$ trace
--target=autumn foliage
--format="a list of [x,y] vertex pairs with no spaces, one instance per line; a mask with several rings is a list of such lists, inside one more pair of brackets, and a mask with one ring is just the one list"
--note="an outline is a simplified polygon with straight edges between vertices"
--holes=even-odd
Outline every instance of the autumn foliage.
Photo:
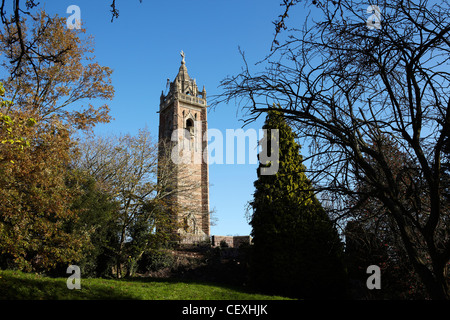
[[67,234],[63,229],[64,223],[77,217],[69,208],[70,202],[78,191],[66,186],[67,168],[71,144],[67,129],[53,122],[42,127],[36,126],[26,128],[26,138],[29,145],[22,150],[13,144],[3,144],[1,148],[2,157],[8,161],[2,161],[0,181],[0,244],[1,253],[8,256],[19,268],[27,270],[40,270],[53,267],[58,263],[69,262],[78,257],[87,239],[84,235]]
[[[99,100],[112,99],[114,92],[111,82],[111,69],[94,62],[92,38],[84,36],[85,30],[74,32],[65,28],[64,18],[50,17],[42,10],[30,20],[22,19],[19,24],[7,24],[0,32],[0,61],[4,77],[1,81],[0,134],[0,263],[4,267],[14,267],[27,270],[48,270],[60,264],[66,264],[80,259],[89,245],[90,234],[88,230],[71,231],[67,226],[76,222],[82,212],[73,209],[73,202],[82,195],[81,184],[73,181],[74,177],[70,165],[75,144],[72,136],[77,129],[87,130],[102,122],[109,122],[108,105],[95,106]],[[86,107],[81,101],[92,101]]]
[[[108,67],[102,66],[94,61],[93,38],[85,35],[85,29],[74,31],[66,29],[64,19],[57,16],[53,17],[48,16],[44,11],[40,11],[32,20],[31,26],[24,20],[20,31],[16,28],[10,27],[9,32],[0,32],[0,61],[4,71],[8,76],[1,79],[6,89],[6,97],[14,103],[14,109],[34,113],[39,121],[51,122],[54,118],[77,129],[86,129],[91,128],[96,124],[110,121],[109,109],[106,104],[99,107],[93,106],[98,99],[109,100],[113,97],[114,91],[111,81],[112,70]],[[27,51],[23,54],[19,38],[25,41]],[[19,55],[23,55],[19,65],[10,63],[19,59]],[[93,101],[86,106],[80,101]]]

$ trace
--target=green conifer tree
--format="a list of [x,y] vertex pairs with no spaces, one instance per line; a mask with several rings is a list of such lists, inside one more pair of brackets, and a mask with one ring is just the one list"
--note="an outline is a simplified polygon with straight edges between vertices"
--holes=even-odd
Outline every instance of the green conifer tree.
[[277,111],[269,111],[263,129],[267,129],[267,136],[270,137],[270,129],[279,129],[279,142],[268,140],[267,149],[275,152],[275,142],[279,147],[278,171],[272,175],[261,175],[261,167],[269,167],[272,163],[260,163],[257,173],[258,177],[254,184],[255,188],[254,199],[250,204],[253,210],[251,221],[253,241],[254,245],[250,268],[250,282],[261,289],[265,289],[275,293],[280,293],[302,298],[329,298],[342,297],[345,292],[345,275],[341,259],[343,248],[337,232],[331,221],[312,190],[312,185],[306,176],[299,145],[295,140],[295,134],[285,121],[281,112]]

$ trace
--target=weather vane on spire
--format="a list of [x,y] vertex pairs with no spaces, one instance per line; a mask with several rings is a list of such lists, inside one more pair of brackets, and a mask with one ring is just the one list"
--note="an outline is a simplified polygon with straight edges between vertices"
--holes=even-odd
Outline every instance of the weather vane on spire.
[[183,50],[181,50],[180,54],[182,58],[182,62],[184,65],[185,61],[185,52],[184,54]]

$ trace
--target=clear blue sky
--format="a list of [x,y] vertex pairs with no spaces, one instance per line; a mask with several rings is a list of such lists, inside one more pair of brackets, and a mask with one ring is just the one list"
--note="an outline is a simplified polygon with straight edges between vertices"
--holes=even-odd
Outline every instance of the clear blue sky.
[[[183,0],[161,1],[144,0],[141,4],[138,0],[116,1],[120,16],[111,24],[110,0],[81,1],[69,0],[39,1],[48,13],[68,17],[66,10],[69,5],[80,6],[83,26],[95,39],[95,55],[98,62],[115,70],[112,77],[116,97],[109,104],[114,121],[96,128],[96,133],[136,133],[138,129],[147,126],[157,139],[159,98],[168,78],[172,81],[177,74],[181,59],[179,52],[183,50],[186,55],[186,64],[190,76],[196,79],[200,89],[205,85],[208,97],[219,93],[218,83],[228,75],[238,74],[243,64],[237,46],[245,51],[247,60],[251,65],[262,59],[269,53],[274,31],[272,22],[283,11],[278,0]],[[256,178],[256,164],[245,164],[210,164],[210,207],[217,210],[218,225],[211,228],[211,234],[222,235],[247,235],[252,230],[245,218],[245,207],[247,202],[252,199],[253,183]],[[242,126],[236,105],[222,105],[208,112],[208,127],[218,129],[225,133],[225,129],[236,129]],[[262,125],[262,120],[245,128],[259,129]]]

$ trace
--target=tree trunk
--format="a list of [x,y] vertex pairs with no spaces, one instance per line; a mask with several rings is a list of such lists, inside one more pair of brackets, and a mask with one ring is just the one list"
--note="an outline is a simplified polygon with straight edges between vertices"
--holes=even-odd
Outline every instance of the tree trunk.
[[117,255],[117,277],[118,279],[121,278],[122,269],[121,266],[121,259],[123,251],[124,244],[125,238],[125,228],[122,228],[122,230],[119,245],[119,249]]
[[418,251],[414,246],[411,237],[412,231],[404,219],[405,213],[399,208],[387,199],[384,202],[393,215],[399,229],[402,240],[409,258],[415,270],[419,276],[427,291],[432,299],[441,300],[450,300],[447,283],[446,281],[445,270],[446,264],[437,262],[438,257],[432,254],[430,254],[431,261],[433,266],[433,270],[430,270],[420,259]]

